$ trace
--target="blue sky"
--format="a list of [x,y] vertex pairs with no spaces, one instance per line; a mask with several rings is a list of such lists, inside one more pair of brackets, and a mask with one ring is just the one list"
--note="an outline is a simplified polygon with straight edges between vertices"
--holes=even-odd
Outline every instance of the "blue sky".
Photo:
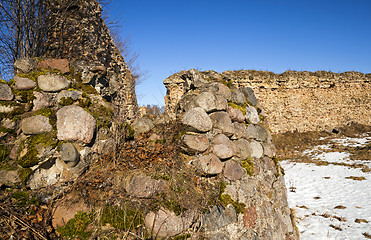
[[267,70],[277,73],[281,73],[287,70],[310,71],[324,70],[336,72],[353,71],[371,73],[371,0],[269,0],[231,0],[227,1],[211,0],[171,0],[114,0],[112,15],[122,14],[123,37],[130,37],[130,50],[139,54],[136,64],[146,73],[145,80],[137,88],[138,101],[140,105],[153,104],[163,105],[166,91],[162,81],[172,74],[185,69],[214,70],[219,72],[244,69]]

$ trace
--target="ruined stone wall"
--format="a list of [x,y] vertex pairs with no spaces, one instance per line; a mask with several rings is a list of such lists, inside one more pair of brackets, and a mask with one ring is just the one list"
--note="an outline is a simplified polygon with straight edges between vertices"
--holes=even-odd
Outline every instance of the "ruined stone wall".
[[[138,113],[138,108],[135,90],[135,80],[123,57],[117,48],[112,38],[108,29],[101,16],[102,9],[100,4],[94,0],[48,0],[47,5],[50,12],[49,19],[49,30],[47,40],[45,45],[46,51],[45,58],[63,58],[71,60],[75,60],[74,66],[75,70],[81,73],[84,83],[93,85],[107,100],[112,101],[117,108],[119,120],[130,120],[136,117]],[[96,77],[96,73],[99,73],[99,77]]]
[[[228,71],[221,74],[216,72],[211,71],[201,72],[201,76],[205,79],[216,79],[227,84],[232,84],[238,87],[251,87],[254,91],[261,103],[270,123],[270,128],[273,133],[298,130],[299,132],[310,131],[314,130],[319,131],[324,130],[329,131],[336,127],[343,126],[351,122],[362,123],[360,124],[371,125],[371,89],[370,85],[371,79],[371,74],[364,74],[357,72],[335,73],[320,71],[322,72],[300,72],[290,71],[280,74],[275,74],[270,72],[254,71],[251,70],[247,71]],[[179,100],[179,96],[183,94],[184,85],[187,85],[187,78],[185,72],[181,72],[170,77],[164,82],[168,87],[168,92],[167,101],[169,106],[166,108],[174,108]],[[173,81],[176,77],[177,81]]]

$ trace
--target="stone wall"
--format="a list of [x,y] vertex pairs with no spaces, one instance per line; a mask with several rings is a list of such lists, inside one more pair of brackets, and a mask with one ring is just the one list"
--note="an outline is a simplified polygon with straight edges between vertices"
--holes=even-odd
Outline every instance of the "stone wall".
[[[298,130],[299,132],[310,131],[330,131],[335,128],[354,122],[367,125],[371,125],[371,89],[370,85],[371,79],[371,74],[364,74],[357,72],[334,73],[321,71],[319,72],[302,72],[290,71],[280,74],[275,74],[270,72],[256,71],[248,70],[250,71],[227,71],[220,74],[213,71],[199,72],[200,77],[207,80],[215,80],[240,87],[250,87],[254,90],[266,113],[273,133]],[[167,109],[175,108],[181,96],[185,93],[184,89],[188,80],[196,70],[191,70],[181,72],[173,75],[164,81],[168,91],[166,98],[167,105]]]
[[[102,9],[100,4],[95,0],[47,0],[47,5],[50,12],[48,21],[50,25],[47,40],[45,45],[46,51],[45,58],[54,58],[75,60],[74,69],[81,73],[84,83],[90,83],[98,90],[101,95],[108,100],[113,102],[116,107],[118,118],[122,120],[132,120],[138,115],[138,108],[135,90],[135,80],[111,36],[109,31],[101,16]],[[99,73],[98,78],[95,73]]]

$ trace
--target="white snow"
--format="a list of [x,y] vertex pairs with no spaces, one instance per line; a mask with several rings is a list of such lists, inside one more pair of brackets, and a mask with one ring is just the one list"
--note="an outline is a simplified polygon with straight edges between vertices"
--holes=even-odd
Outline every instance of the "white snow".
[[[359,239],[366,239],[363,233],[371,234],[371,173],[362,172],[360,168],[353,168],[331,164],[318,166],[313,163],[298,163],[288,160],[280,162],[285,171],[285,179],[288,192],[288,199],[290,208],[296,209],[297,224],[302,240],[321,239],[334,239],[338,240]],[[312,154],[313,159],[319,159],[324,161],[341,163],[340,162],[349,163],[349,153],[343,152],[325,152]],[[362,146],[369,142],[370,138],[355,139],[354,137],[340,140],[336,139],[335,142],[349,147],[349,140],[353,146]],[[361,181],[346,178],[351,176],[359,177],[363,177],[366,179]],[[356,223],[355,219],[364,219],[369,223]],[[357,161],[357,163],[365,163],[369,165],[371,161]],[[344,209],[335,209],[336,206],[342,206],[347,207]],[[340,227],[341,231],[329,226]],[[321,149],[317,146],[316,150]]]

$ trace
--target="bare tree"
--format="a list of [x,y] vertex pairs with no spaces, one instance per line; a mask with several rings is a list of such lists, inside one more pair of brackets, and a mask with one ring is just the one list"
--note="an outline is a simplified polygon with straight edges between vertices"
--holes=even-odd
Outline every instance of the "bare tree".
[[0,72],[3,78],[10,78],[13,72],[13,64],[16,59],[26,57],[28,58],[42,56],[44,48],[42,46],[46,39],[46,33],[47,29],[45,20],[47,15],[47,11],[45,5],[45,0],[0,0]]

